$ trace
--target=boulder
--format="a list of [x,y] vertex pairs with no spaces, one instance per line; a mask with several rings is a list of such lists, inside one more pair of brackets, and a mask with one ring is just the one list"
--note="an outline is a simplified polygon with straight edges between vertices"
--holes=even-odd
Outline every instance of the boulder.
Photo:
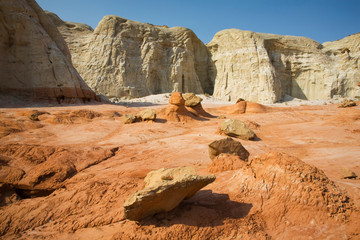
[[179,168],[164,169],[164,168],[148,173],[144,181],[145,183],[145,188],[136,192],[127,199],[123,206],[125,218],[136,221],[161,212],[167,212],[179,205],[182,200],[189,198],[202,188],[211,183],[216,179],[215,175],[200,176],[196,174],[195,168],[189,167],[177,167]]
[[212,142],[208,145],[209,155],[211,159],[212,160],[213,160],[219,155],[224,153],[233,155],[238,156],[244,161],[247,161],[249,156],[249,152],[245,149],[239,141],[236,141],[229,137],[223,139],[214,141]]
[[236,119],[228,119],[221,123],[220,128],[220,132],[225,134],[229,136],[239,138],[245,140],[249,140],[254,139],[256,135],[255,134],[252,130],[247,127],[245,123],[240,120]]
[[[25,102],[29,100],[41,101],[74,102],[85,102],[98,99],[95,93],[86,84],[72,65],[70,52],[65,41],[53,23],[34,0],[26,0],[12,1],[0,0],[0,7],[1,16],[0,21],[0,74],[1,78],[0,85],[0,95],[13,96]],[[19,26],[22,26],[20,31]]]
[[133,114],[124,114],[122,119],[124,124],[130,124],[136,122],[137,119],[135,115]]
[[342,178],[347,179],[356,179],[357,177],[357,176],[353,171],[348,168],[342,168]]
[[146,109],[142,111],[139,113],[139,117],[143,120],[141,121],[155,121],[156,117],[156,112],[152,109]]
[[351,100],[344,99],[340,105],[337,107],[342,108],[352,107],[357,105],[355,101]]
[[183,94],[183,97],[185,101],[185,106],[188,107],[194,107],[201,103],[202,102],[202,98],[201,98],[197,96],[193,93],[185,93],[187,94]]

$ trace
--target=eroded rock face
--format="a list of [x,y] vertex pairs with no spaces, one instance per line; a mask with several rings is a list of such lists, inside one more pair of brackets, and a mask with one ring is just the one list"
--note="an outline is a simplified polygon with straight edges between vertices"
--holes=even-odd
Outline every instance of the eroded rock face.
[[155,26],[151,24],[132,21],[116,16],[105,16],[100,22],[94,31],[86,25],[77,23],[63,22],[56,15],[49,13],[57,24],[58,28],[64,37],[73,56],[73,62],[78,71],[91,88],[107,97],[140,97],[148,95],[176,91],[202,93],[206,92],[213,93],[213,83],[210,78],[208,65],[210,60],[207,48],[191,30],[181,27],[168,28],[163,26]]
[[0,21],[0,74],[1,78],[0,85],[0,94],[15,96],[24,100],[57,100],[58,102],[69,101],[75,102],[77,98],[85,101],[96,99],[96,95],[86,84],[72,65],[70,53],[65,42],[53,23],[34,0],[24,0],[14,1],[0,0],[0,10],[1,14]]
[[263,103],[272,103],[279,100],[286,95],[303,99],[326,99],[336,95],[351,97],[359,96],[360,88],[356,85],[360,75],[360,67],[358,61],[360,54],[359,48],[360,34],[353,35],[338,41],[320,44],[308,38],[258,33],[233,29],[229,29],[218,32],[207,46],[211,52],[216,71],[213,77],[215,81],[214,96],[223,100],[234,100],[240,97],[248,101]]
[[161,212],[167,212],[173,209],[184,199],[189,198],[202,188],[211,183],[216,179],[215,175],[200,176],[196,174],[195,169],[191,167],[177,167],[179,168],[165,169],[160,169],[149,173],[145,179],[145,188],[134,193],[124,204],[124,211],[125,217],[131,220],[140,220],[148,216]]
[[[324,173],[323,171],[311,165],[307,164],[295,157],[282,153],[274,153],[261,154],[252,160],[249,166],[245,166],[236,172],[225,188],[235,189],[240,193],[245,196],[254,204],[254,210],[260,210],[263,216],[267,221],[268,227],[274,229],[279,233],[283,233],[289,225],[296,226],[313,221],[320,222],[326,219],[332,218],[339,222],[346,221],[351,213],[354,209],[354,205],[350,202],[348,197]],[[288,225],[280,227],[281,223],[281,219],[286,219]]]

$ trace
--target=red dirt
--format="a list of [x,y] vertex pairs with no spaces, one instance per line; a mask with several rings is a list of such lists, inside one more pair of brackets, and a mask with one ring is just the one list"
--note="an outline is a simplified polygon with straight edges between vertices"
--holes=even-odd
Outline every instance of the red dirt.
[[[224,137],[216,133],[217,126],[224,120],[213,118],[203,118],[198,122],[196,118],[186,122],[171,122],[160,116],[156,122],[142,122],[124,125],[119,116],[130,113],[138,113],[141,109],[112,105],[53,107],[26,109],[16,108],[0,109],[0,126],[6,134],[0,135],[0,234],[2,239],[182,239],[310,239],[358,239],[360,235],[359,221],[360,193],[360,180],[341,179],[341,169],[346,166],[360,176],[359,158],[360,154],[360,106],[342,109],[333,104],[318,106],[306,106],[283,108],[266,108],[266,112],[234,114],[230,111],[203,104],[205,111],[215,116],[221,114],[247,122],[258,137],[257,141],[240,141],[250,153],[249,163],[216,169],[217,180],[170,212],[155,215],[140,222],[124,220],[122,205],[133,192],[143,187],[143,179],[149,171],[165,167],[194,166],[199,174],[209,174],[210,166],[216,164],[209,159],[207,144]],[[39,121],[32,121],[23,112],[37,110],[50,113],[39,116]],[[152,106],[159,113],[164,106]],[[59,115],[65,121],[51,121]]]

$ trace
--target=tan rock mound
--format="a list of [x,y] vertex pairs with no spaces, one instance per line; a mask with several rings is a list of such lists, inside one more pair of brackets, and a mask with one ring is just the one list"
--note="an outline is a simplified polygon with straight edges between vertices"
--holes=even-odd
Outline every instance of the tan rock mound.
[[347,168],[343,168],[341,171],[342,174],[342,178],[347,179],[356,179],[357,177],[357,176],[351,169]]
[[186,122],[196,120],[200,120],[185,108],[185,101],[183,97],[182,98],[182,93],[178,92],[173,92],[169,99],[169,104],[167,108],[163,109],[159,112],[159,116],[160,116],[171,122]]
[[156,117],[156,113],[155,110],[151,109],[146,109],[144,110],[139,113],[139,117],[140,117],[142,121],[155,121]]
[[135,123],[137,120],[136,116],[133,114],[124,114],[122,118],[122,120],[124,124],[128,124]]
[[236,119],[227,119],[221,123],[219,130],[220,132],[229,136],[239,138],[245,140],[250,140],[254,139],[256,135],[255,134],[252,130],[247,127],[245,123],[240,120]]
[[337,107],[341,108],[345,108],[350,107],[357,106],[356,102],[352,100],[344,99],[340,105]]
[[213,159],[212,163],[208,166],[207,170],[212,173],[221,172],[243,168],[247,163],[242,160],[239,156],[231,154],[223,153],[221,153]]
[[246,196],[247,201],[251,201],[254,205],[254,211],[260,211],[264,219],[266,219],[268,228],[272,236],[279,234],[283,234],[287,231],[291,231],[288,226],[296,226],[301,229],[306,226],[311,222],[318,223],[326,222],[332,220],[339,222],[343,222],[347,220],[354,208],[348,197],[325,175],[323,171],[313,166],[307,164],[297,158],[281,153],[269,153],[258,156],[251,161],[248,167],[244,167],[235,173],[231,181],[227,183],[229,189],[238,191],[242,196]]
[[239,141],[236,141],[229,137],[223,139],[214,141],[208,145],[209,155],[211,160],[213,160],[219,155],[223,153],[228,154],[229,154],[240,157],[243,161],[247,161],[249,156],[249,152],[245,149]]
[[[72,65],[70,52],[63,38],[56,27],[34,0],[21,0],[17,1],[0,1],[0,9],[1,13],[0,24],[0,65],[0,91],[1,95],[14,96],[24,101],[31,100],[66,102],[87,102],[93,100],[98,99],[95,93],[86,84]],[[22,26],[22,30],[19,30],[19,26]]]
[[156,213],[167,212],[178,206],[181,201],[194,195],[199,190],[214,181],[216,177],[213,175],[201,176],[197,175],[194,168],[190,167],[177,167],[179,168],[165,169],[160,169],[149,173],[144,180],[145,184],[145,188],[136,192],[131,196],[127,200],[124,204],[124,213],[126,218],[132,220],[140,220],[148,216],[150,216]]

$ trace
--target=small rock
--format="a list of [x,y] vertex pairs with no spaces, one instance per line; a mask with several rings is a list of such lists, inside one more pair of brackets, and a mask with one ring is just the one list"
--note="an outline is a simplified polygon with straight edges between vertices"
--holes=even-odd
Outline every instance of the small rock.
[[229,136],[239,138],[245,140],[250,140],[254,138],[255,137],[255,133],[250,129],[247,127],[245,123],[237,119],[228,119],[221,123],[220,128],[220,132],[222,132]]
[[352,107],[357,105],[355,101],[351,100],[344,99],[340,105],[339,104],[339,108],[343,108]]
[[124,204],[124,212],[125,218],[136,221],[161,212],[167,212],[173,209],[180,204],[181,201],[194,195],[199,190],[212,182],[216,179],[215,175],[200,176],[196,174],[195,169],[191,167],[177,167],[179,168],[165,169],[163,168],[149,173],[144,180],[145,184],[145,188],[136,192],[131,196],[127,200]]
[[194,107],[201,103],[203,99],[197,96],[193,93],[185,93],[187,94],[183,94],[183,97],[185,101],[185,106],[188,107]]
[[226,116],[222,115],[221,115],[216,118],[218,119],[226,119]]
[[133,114],[124,114],[123,117],[123,123],[126,124],[130,124],[136,122],[136,116]]
[[249,156],[249,152],[245,149],[239,141],[236,141],[229,137],[223,139],[214,141],[208,145],[209,155],[212,160],[213,160],[219,155],[223,153],[231,154],[232,155],[239,156],[241,160],[247,161]]
[[356,179],[357,177],[357,175],[352,171],[348,168],[343,168],[342,171],[342,177],[345,179]]
[[148,120],[154,121],[156,118],[156,112],[152,109],[146,109],[142,111],[139,113],[139,117],[143,120],[141,121],[150,121]]

